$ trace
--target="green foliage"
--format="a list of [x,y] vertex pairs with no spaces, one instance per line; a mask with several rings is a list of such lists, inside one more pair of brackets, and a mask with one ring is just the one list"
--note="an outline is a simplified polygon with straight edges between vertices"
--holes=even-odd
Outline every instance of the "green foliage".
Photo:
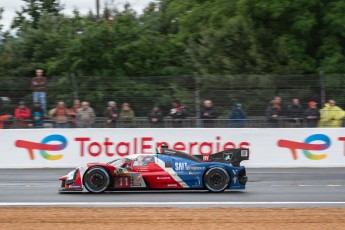
[[[258,0],[163,0],[150,4],[140,16],[128,5],[123,11],[105,8],[103,17],[96,20],[92,12],[84,17],[76,10],[72,16],[67,16],[61,13],[62,8],[59,0],[23,0],[26,4],[17,14],[12,26],[18,30],[15,36],[7,32],[0,32],[0,89],[9,89],[1,93],[13,97],[30,99],[31,92],[29,80],[36,68],[44,69],[49,79],[49,87],[48,100],[52,103],[58,100],[72,101],[78,91],[80,99],[89,101],[98,111],[102,111],[108,100],[115,100],[119,103],[130,102],[138,116],[144,116],[151,106],[157,102],[167,110],[172,100],[178,98],[188,107],[189,114],[193,116],[195,107],[194,102],[195,78],[200,81],[201,99],[211,98],[225,116],[234,102],[241,101],[255,114],[260,114],[271,98],[278,94],[288,99],[294,96],[308,98],[319,93],[319,81],[300,74],[318,74],[322,71],[326,74],[345,73],[345,17],[345,2],[340,0],[294,0],[290,1]],[[326,82],[328,87],[344,85],[340,77]],[[338,90],[339,95],[344,95],[343,90]],[[10,89],[20,89],[17,93]]]
[[15,28],[19,28],[25,24],[28,24],[33,27],[36,27],[39,20],[41,16],[45,13],[55,16],[59,15],[59,14],[62,9],[60,5],[59,0],[21,0],[25,2],[25,6],[22,6],[21,10],[16,12],[16,16],[13,22],[12,27]]
[[[0,7],[0,21],[1,21],[3,17],[2,16],[4,10],[2,10],[4,9]],[[0,31],[2,31],[2,28],[3,26],[0,22]],[[2,40],[2,36],[1,34],[1,38]]]

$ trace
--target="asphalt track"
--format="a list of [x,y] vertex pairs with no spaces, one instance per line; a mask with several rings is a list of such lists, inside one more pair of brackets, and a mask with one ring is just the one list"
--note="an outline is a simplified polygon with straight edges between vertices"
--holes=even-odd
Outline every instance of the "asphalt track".
[[153,191],[119,192],[109,192],[101,194],[92,194],[86,193],[60,194],[57,190],[60,184],[58,177],[64,175],[70,171],[70,169],[0,169],[0,206],[104,206],[108,207],[137,206],[204,207],[325,207],[340,207],[345,208],[345,168],[310,168],[258,169],[250,168],[246,170],[249,178],[246,191],[230,191],[216,194],[203,191]]

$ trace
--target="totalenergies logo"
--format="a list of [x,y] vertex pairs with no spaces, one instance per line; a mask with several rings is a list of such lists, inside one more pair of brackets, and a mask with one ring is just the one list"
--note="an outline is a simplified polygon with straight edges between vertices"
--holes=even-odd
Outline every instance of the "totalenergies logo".
[[[287,140],[279,140],[278,142],[278,146],[281,147],[290,149],[294,160],[297,160],[297,150],[301,149],[303,153],[308,159],[315,160],[321,160],[327,157],[327,154],[324,153],[320,154],[314,154],[310,152],[311,150],[318,151],[324,150],[328,148],[330,146],[331,142],[330,138],[327,136],[323,134],[315,134],[306,138],[304,142],[298,142]],[[311,142],[316,142],[314,141],[323,142],[321,143],[313,143]]]
[[[64,149],[67,145],[67,141],[65,137],[61,135],[55,134],[46,137],[39,143],[23,140],[18,140],[15,142],[15,146],[19,148],[23,148],[28,150],[29,156],[31,160],[34,160],[35,158],[34,154],[34,150],[38,150],[42,157],[48,160],[59,160],[64,156],[61,154],[57,154],[53,155],[46,152],[47,151],[59,151]],[[57,144],[48,144],[51,142],[57,142]]]

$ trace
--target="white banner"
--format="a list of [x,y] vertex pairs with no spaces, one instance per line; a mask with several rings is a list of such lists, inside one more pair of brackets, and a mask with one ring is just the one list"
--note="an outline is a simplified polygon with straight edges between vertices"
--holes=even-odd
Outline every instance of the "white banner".
[[4,129],[0,131],[1,144],[0,149],[0,168],[38,168],[47,167],[51,168],[74,167],[87,163],[96,162],[108,162],[118,157],[131,154],[152,153],[156,147],[164,144],[172,148],[192,154],[211,154],[226,149],[244,147],[250,149],[250,160],[241,164],[250,167],[345,167],[345,130],[341,128],[329,129],[266,129],[262,128],[258,129],[195,129],[123,129],[117,128],[115,129],[27,129],[23,130],[15,129]]

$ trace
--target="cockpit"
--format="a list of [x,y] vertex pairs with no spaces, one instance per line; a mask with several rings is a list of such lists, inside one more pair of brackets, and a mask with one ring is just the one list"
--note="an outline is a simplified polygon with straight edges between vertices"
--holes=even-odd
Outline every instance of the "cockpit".
[[154,155],[141,155],[134,159],[133,167],[134,166],[146,166],[148,163],[156,161],[154,159]]
[[132,159],[128,158],[119,158],[117,159],[116,159],[107,163],[107,164],[112,165],[116,168],[120,168],[120,167],[122,168],[128,165],[131,165]]
[[155,155],[131,155],[131,156],[120,158],[114,160],[107,163],[108,164],[112,165],[116,168],[120,168],[118,167],[124,168],[127,166],[146,166],[148,163],[156,161],[155,160]]

